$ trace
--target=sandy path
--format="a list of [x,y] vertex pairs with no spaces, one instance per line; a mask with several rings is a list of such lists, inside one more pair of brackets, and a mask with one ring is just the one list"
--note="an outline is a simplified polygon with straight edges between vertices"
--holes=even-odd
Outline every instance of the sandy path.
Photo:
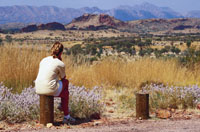
[[36,132],[36,131],[43,132],[66,132],[64,131],[71,132],[200,132],[200,118],[194,118],[196,119],[184,120],[169,120],[171,119],[163,120],[148,120],[144,121],[138,120],[131,120],[115,122],[105,123],[93,126],[91,126],[83,128],[63,128],[59,129],[53,128],[44,128],[36,130],[25,130],[21,132],[25,132],[31,131]]

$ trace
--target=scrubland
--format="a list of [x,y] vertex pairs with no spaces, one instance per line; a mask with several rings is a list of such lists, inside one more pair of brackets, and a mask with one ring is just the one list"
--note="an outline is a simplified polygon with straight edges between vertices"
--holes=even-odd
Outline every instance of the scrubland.
[[[123,87],[131,89],[138,89],[144,83],[152,82],[157,83],[161,83],[171,85],[185,86],[186,85],[199,84],[200,80],[200,68],[198,65],[194,65],[193,70],[179,64],[179,62],[175,59],[154,59],[147,57],[142,58],[138,60],[129,60],[121,58],[111,56],[94,63],[83,61],[81,57],[74,61],[74,57],[72,56],[63,55],[63,60],[66,65],[66,70],[67,78],[75,85],[81,86],[85,86],[89,88],[95,86],[105,86],[109,88],[114,88]],[[9,87],[13,87],[19,90],[19,88],[23,89],[25,87],[32,85],[36,77],[41,59],[50,54],[45,48],[47,47],[41,46],[34,46],[34,48],[30,45],[19,48],[15,46],[1,46],[0,49],[1,53],[0,60],[0,75],[0,81],[4,82],[5,85]],[[81,64],[77,62],[79,60]]]
[[[89,61],[84,54],[75,56],[73,55],[68,55],[64,52],[62,57],[63,61],[66,65],[66,74],[71,84],[71,88],[80,92],[77,92],[72,90],[73,96],[71,96],[72,102],[69,107],[72,107],[72,115],[79,117],[90,118],[90,116],[96,112],[105,116],[110,112],[115,111],[113,115],[117,113],[117,116],[134,116],[135,100],[135,93],[139,91],[148,91],[150,94],[150,108],[152,111],[160,108],[167,108],[171,107],[176,108],[195,108],[196,104],[198,104],[200,96],[199,84],[200,82],[200,69],[198,61],[189,66],[188,65],[184,65],[175,57],[170,57],[168,58],[164,57],[152,58],[146,55],[142,57],[136,58],[127,54],[121,56],[110,55],[100,58],[96,61]],[[37,75],[40,61],[45,57],[50,55],[49,51],[51,44],[30,45],[13,43],[11,44],[5,44],[0,46],[0,76],[1,88],[0,93],[3,96],[0,99],[2,102],[0,112],[5,112],[4,109],[10,109],[8,108],[17,109],[9,106],[15,106],[14,104],[6,105],[5,99],[9,100],[13,98],[18,98],[18,93],[21,93],[20,97],[25,95],[23,91],[25,88],[25,93],[27,93],[25,87],[34,90],[34,81]],[[13,116],[13,118],[5,118],[17,114],[11,110],[6,113],[2,113],[0,120],[5,120],[19,122],[26,120],[27,119],[17,120],[19,116]],[[108,104],[109,99],[113,101],[115,106],[115,110],[110,110],[110,106],[102,107],[102,103]],[[73,98],[82,97],[82,94],[89,94],[87,98],[80,99],[78,102],[73,102]],[[12,97],[5,96],[5,89],[11,89],[11,92],[17,95],[8,94]],[[34,107],[34,111],[36,111],[34,118],[38,119],[38,106]],[[66,48],[69,44],[76,45],[70,41],[63,42]],[[80,115],[75,114],[85,106],[87,106]],[[96,102],[92,105],[88,105],[89,100],[96,100]],[[183,44],[181,50],[184,50],[188,48]],[[31,119],[34,117],[26,115],[23,117]],[[161,45],[152,45],[152,48],[157,48]],[[194,46],[198,46],[198,42],[194,42]],[[98,93],[93,91],[98,87]],[[36,97],[34,91],[31,91],[34,97]],[[78,45],[84,42],[77,41]],[[32,109],[32,105],[28,108]],[[21,104],[24,104],[23,99]]]

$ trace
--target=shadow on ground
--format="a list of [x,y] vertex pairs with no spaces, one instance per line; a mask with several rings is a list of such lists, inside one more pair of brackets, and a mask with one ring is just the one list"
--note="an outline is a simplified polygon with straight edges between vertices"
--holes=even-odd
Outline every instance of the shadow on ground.
[[[92,122],[92,119],[88,119],[76,118],[76,122],[72,124],[69,125],[80,125],[80,124]],[[62,121],[56,121],[52,124],[55,126],[59,126],[63,125]]]

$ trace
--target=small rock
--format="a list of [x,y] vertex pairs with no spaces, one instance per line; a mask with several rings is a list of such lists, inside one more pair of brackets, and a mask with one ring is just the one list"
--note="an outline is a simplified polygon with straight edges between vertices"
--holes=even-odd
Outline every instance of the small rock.
[[107,111],[110,113],[114,113],[114,111],[112,110]]
[[50,128],[54,125],[52,123],[48,123],[46,126],[48,128]]
[[171,112],[168,110],[158,110],[156,111],[156,115],[158,118],[165,119],[172,117],[171,116]]
[[94,122],[93,125],[96,126],[97,126],[103,122],[99,121],[96,121],[98,122]]
[[110,106],[112,104],[108,102],[104,103],[107,105],[105,106]]
[[172,108],[171,111],[173,114],[175,111],[175,109]]
[[190,116],[186,116],[186,117],[184,118],[188,120],[192,118]]

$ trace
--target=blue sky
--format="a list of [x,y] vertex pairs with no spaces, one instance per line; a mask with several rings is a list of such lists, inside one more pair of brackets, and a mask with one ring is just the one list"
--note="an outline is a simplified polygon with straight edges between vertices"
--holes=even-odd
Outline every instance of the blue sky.
[[191,10],[200,10],[200,0],[0,0],[0,6],[22,5],[30,5],[39,6],[48,5],[52,5],[65,8],[67,7],[74,8],[79,8],[87,6],[90,7],[96,6],[102,9],[110,9],[116,7],[120,5],[128,5],[132,6],[136,4],[140,4],[144,2],[148,2],[154,4],[158,6],[165,7],[170,7],[174,10],[179,12],[184,13]]

